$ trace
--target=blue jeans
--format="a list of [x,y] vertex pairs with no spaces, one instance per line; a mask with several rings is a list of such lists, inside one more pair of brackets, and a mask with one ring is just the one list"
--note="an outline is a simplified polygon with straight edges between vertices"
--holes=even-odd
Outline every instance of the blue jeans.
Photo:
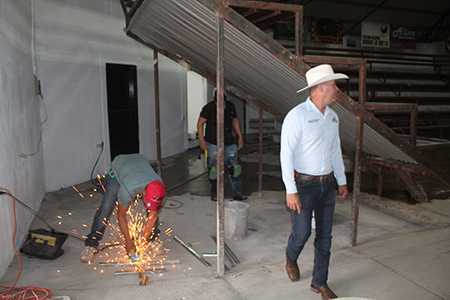
[[[103,197],[101,205],[98,209],[94,217],[90,233],[88,235],[85,241],[85,246],[90,246],[98,249],[99,244],[103,237],[106,228],[109,222],[110,217],[112,213],[116,206],[117,196],[119,191],[120,185],[118,181],[114,178],[108,175],[107,178],[107,183],[105,193]],[[153,239],[159,234],[160,230],[158,226],[159,219],[157,219],[154,230],[154,234],[151,239]]]
[[[238,149],[236,145],[232,144],[224,147],[224,152],[225,166],[227,169],[233,166],[237,162],[238,158]],[[209,168],[217,166],[217,146],[212,144],[207,143],[207,150],[208,156]],[[241,179],[238,177],[234,177],[234,174],[229,173],[229,177],[231,184],[233,196],[242,193]],[[217,195],[217,180],[210,180],[210,190],[212,195]]]
[[287,260],[292,263],[296,262],[308,239],[311,234],[311,223],[313,210],[316,224],[316,234],[314,242],[315,250],[314,266],[312,278],[312,283],[317,286],[322,287],[327,285],[332,235],[332,227],[335,204],[335,198],[334,177],[330,176],[328,180],[324,182],[299,180],[296,181],[297,188],[301,204],[301,212],[299,215],[297,211],[292,211],[292,232],[289,238],[286,253]]
[[98,209],[94,217],[90,233],[89,233],[85,242],[85,246],[91,246],[97,249],[102,238],[109,221],[111,215],[116,206],[117,196],[119,191],[120,185],[118,181],[108,175],[107,183],[105,193],[101,205]]

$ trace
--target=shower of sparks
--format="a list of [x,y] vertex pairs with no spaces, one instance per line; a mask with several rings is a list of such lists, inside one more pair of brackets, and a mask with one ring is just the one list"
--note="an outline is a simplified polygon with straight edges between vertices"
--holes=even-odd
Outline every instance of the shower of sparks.
[[102,180],[101,182],[101,178],[99,174],[97,174],[97,178],[104,192],[106,191],[104,186],[103,185]]
[[75,186],[72,186],[75,191],[79,194],[81,198],[84,198],[84,196],[79,192]]
[[[157,261],[156,256],[163,253],[167,253],[169,249],[164,248],[164,243],[168,241],[168,239],[162,240],[162,235],[156,238],[151,242],[146,241],[143,236],[144,232],[143,231],[147,218],[147,212],[145,208],[139,209],[139,201],[133,201],[127,212],[128,227],[130,236],[134,242],[136,249],[136,253],[141,259],[135,263],[134,269],[138,272],[148,271],[157,272],[156,267],[151,270],[142,268],[148,264],[148,263]],[[109,225],[111,229],[111,234],[113,238],[112,245],[122,244],[122,245],[117,252],[118,257],[114,254],[115,258],[108,256],[107,263],[120,263],[131,262],[125,251],[124,244],[124,239],[117,221],[115,222],[111,222]],[[172,230],[170,228],[165,231],[165,235],[169,237]],[[163,264],[164,258],[159,260],[161,264]]]

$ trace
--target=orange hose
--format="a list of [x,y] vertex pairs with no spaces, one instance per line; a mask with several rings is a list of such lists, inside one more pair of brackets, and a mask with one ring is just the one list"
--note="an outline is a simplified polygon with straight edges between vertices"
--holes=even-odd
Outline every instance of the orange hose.
[[[14,243],[14,238],[16,230],[16,226],[15,201],[10,191],[6,189],[6,190],[12,199],[13,214],[14,220],[14,225],[13,232],[11,240],[14,251],[19,261],[19,270],[18,274],[14,283],[11,287],[2,285],[0,287],[8,288],[9,289],[0,293],[0,300],[14,300],[18,299],[23,300],[33,300],[31,299],[39,300],[43,300],[51,298],[52,294],[51,290],[39,287],[30,286],[22,287],[15,287],[20,276],[22,268],[22,264],[21,259],[18,253]],[[20,290],[22,291],[12,295],[8,294],[14,290]]]

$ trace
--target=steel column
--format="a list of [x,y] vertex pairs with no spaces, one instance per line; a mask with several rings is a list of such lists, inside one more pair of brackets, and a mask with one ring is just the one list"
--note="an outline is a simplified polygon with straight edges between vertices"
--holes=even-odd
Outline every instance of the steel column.
[[263,170],[263,109],[260,105],[259,108],[259,163],[258,184],[258,188],[259,196],[262,197],[262,186],[263,178],[262,174]]
[[382,196],[383,185],[384,175],[384,167],[380,167],[378,174],[378,183],[377,194],[378,196]]
[[217,244],[217,272],[220,276],[224,274],[224,241],[225,237],[224,230],[224,110],[225,106],[224,99],[224,16],[221,14],[217,14],[217,53],[216,76],[216,82],[217,92],[216,96],[217,110],[217,235],[218,239]]
[[243,152],[244,150],[244,155],[247,155],[247,101],[243,100],[243,131],[244,147]]
[[350,232],[350,244],[352,247],[356,245],[359,210],[359,199],[361,183],[361,164],[362,152],[363,144],[362,146],[363,136],[363,126],[364,124],[362,118],[358,116],[357,118],[356,141],[355,149],[354,174],[353,192],[352,201],[352,216]]
[[410,141],[411,145],[416,145],[417,137],[417,125],[418,109],[418,105],[416,105],[414,109],[411,111],[410,120]]
[[[352,201],[352,218],[350,232],[350,244],[352,247],[356,245],[357,239],[357,233],[359,210],[359,202],[361,183],[361,171],[362,161],[363,143],[364,121],[359,115],[357,118],[356,141],[355,148],[354,173],[354,177]],[[366,82],[367,70],[366,61],[362,61],[359,67],[359,99],[360,105],[364,106],[366,97]]]
[[155,49],[153,52],[154,54],[154,74],[155,96],[155,112],[156,132],[156,136],[157,158],[157,171],[159,176],[161,177],[162,175],[161,151],[161,144],[160,121],[160,116],[159,81],[159,68],[158,53]]
[[303,56],[303,5],[301,9],[301,10],[296,12],[295,15],[295,53],[297,57]]

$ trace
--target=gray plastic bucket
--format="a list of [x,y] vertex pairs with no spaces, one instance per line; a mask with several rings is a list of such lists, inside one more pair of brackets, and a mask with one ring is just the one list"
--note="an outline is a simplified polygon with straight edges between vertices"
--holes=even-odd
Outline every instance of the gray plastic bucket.
[[225,228],[225,238],[237,240],[242,239],[247,235],[248,222],[249,210],[249,204],[242,202],[235,201],[231,202],[224,202],[225,218],[224,224]]

